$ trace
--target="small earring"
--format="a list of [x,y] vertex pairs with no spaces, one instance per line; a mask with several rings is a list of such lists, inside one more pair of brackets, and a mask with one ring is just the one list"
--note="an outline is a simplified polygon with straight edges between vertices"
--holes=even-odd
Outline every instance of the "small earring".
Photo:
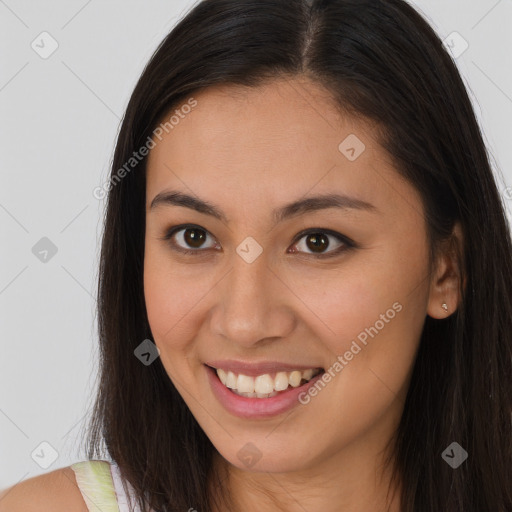
[[445,310],[446,313],[448,311],[448,307],[446,303],[444,303],[440,306]]

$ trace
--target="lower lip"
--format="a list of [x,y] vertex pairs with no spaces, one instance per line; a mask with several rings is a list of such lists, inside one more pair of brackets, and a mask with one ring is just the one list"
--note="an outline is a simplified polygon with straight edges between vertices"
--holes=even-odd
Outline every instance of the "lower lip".
[[288,411],[300,403],[298,398],[300,394],[307,391],[322,376],[322,372],[301,386],[284,391],[273,397],[269,398],[249,398],[237,395],[228,388],[222,384],[215,370],[205,365],[210,383],[215,396],[228,412],[239,417],[251,419],[266,418],[278,415]]

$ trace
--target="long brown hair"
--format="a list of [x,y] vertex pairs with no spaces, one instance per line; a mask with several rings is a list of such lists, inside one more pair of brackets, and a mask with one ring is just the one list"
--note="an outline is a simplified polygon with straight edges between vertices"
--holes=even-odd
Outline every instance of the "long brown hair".
[[[441,321],[427,316],[401,422],[396,435],[394,466],[402,487],[402,511],[512,511],[512,245],[502,200],[492,173],[482,136],[465,88],[454,63],[430,25],[403,0],[205,0],[196,5],[164,39],[142,73],[124,115],[113,159],[99,266],[98,311],[100,350],[100,382],[87,437],[88,458],[104,458],[106,453],[118,464],[127,480],[134,486],[142,511],[145,503],[158,511],[212,510],[207,484],[215,450],[168,377],[159,359],[146,367],[133,354],[144,339],[152,339],[144,302],[143,275],[145,220],[145,157],[120,180],[118,170],[144,145],[163,116],[195,92],[220,82],[254,87],[276,77],[306,75],[329,90],[341,108],[375,123],[382,130],[382,145],[391,155],[398,171],[420,192],[426,212],[432,259],[440,242],[449,238],[456,220],[461,224],[464,240],[462,257],[465,282],[458,311]],[[454,470],[441,457],[443,450],[455,440],[470,454],[465,462]]]

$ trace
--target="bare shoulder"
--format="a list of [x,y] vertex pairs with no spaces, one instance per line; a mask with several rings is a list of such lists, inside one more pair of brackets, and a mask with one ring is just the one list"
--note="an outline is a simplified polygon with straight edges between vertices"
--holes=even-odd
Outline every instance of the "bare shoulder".
[[24,480],[15,485],[0,491],[0,512],[87,512],[87,507],[76,482],[74,471],[71,467],[64,467],[47,473]]

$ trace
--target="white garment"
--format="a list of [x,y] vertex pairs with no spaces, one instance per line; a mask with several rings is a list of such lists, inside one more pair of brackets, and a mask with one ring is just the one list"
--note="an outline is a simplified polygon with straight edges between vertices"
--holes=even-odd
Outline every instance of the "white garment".
[[[128,504],[128,497],[126,493],[122,483],[123,479],[122,479],[119,467],[115,463],[111,463],[110,466],[112,476],[118,504],[120,512],[130,512]],[[133,511],[136,512],[141,512],[140,508],[135,500],[135,494],[133,488],[129,483],[130,482],[125,481],[128,488],[128,492],[131,498],[132,498],[131,502],[134,506]]]

